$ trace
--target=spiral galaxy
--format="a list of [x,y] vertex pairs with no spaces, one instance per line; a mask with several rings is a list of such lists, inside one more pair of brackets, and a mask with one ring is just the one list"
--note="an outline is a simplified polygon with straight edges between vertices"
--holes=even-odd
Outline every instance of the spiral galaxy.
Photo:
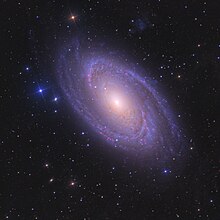
[[178,127],[166,100],[160,93],[154,80],[146,77],[146,73],[139,73],[126,62],[121,61],[116,53],[106,52],[103,48],[100,53],[97,52],[98,48],[85,50],[81,49],[79,44],[74,43],[63,49],[59,58],[57,71],[59,83],[73,110],[77,113],[107,142],[113,146],[131,152],[142,153],[154,150],[159,155],[163,154],[163,157],[168,157],[180,152],[181,144],[181,131]]

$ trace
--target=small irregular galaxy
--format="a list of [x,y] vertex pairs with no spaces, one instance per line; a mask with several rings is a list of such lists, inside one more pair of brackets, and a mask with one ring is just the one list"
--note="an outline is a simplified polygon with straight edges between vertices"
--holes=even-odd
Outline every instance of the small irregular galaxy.
[[[160,93],[157,83],[152,79],[148,77],[142,77],[137,68],[122,61],[119,54],[110,52],[98,47],[92,49],[88,52],[82,49],[78,40],[76,40],[62,50],[58,63],[59,63],[57,71],[60,84],[69,102],[74,110],[101,136],[114,147],[118,147],[128,152],[132,152],[136,155],[153,152],[158,156],[168,159],[181,153],[183,145],[182,131],[177,125],[173,114],[168,105],[167,101]],[[99,53],[93,51],[103,51]]]

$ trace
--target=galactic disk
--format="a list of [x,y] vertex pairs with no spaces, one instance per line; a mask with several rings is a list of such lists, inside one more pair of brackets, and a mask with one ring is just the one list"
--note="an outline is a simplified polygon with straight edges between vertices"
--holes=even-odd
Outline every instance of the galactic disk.
[[[65,95],[73,110],[83,118],[93,129],[98,134],[107,142],[111,145],[129,152],[135,152],[135,154],[142,154],[146,152],[155,151],[157,155],[163,154],[163,157],[170,157],[175,154],[180,153],[182,142],[181,140],[182,132],[177,125],[175,120],[166,100],[161,95],[154,80],[143,76],[125,62],[121,61],[119,57],[117,57],[117,53],[111,53],[99,48],[85,50],[81,48],[79,43],[74,43],[63,49],[59,58],[57,73],[60,85]],[[99,53],[94,51],[102,51]]]

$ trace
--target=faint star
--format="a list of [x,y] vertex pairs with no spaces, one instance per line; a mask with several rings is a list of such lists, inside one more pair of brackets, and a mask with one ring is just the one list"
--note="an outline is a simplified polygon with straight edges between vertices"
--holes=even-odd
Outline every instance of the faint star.
[[163,173],[166,174],[171,173],[171,170],[165,169],[164,168]]
[[70,187],[74,187],[76,184],[77,183],[73,181],[72,180],[69,184]]

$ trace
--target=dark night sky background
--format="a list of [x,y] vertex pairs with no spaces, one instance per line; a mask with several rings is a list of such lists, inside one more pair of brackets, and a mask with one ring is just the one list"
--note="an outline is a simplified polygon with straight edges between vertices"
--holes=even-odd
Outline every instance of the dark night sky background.
[[[1,125],[0,140],[0,165],[1,171],[0,186],[0,219],[44,220],[67,219],[151,219],[165,220],[180,219],[186,220],[195,219],[220,220],[219,200],[219,154],[217,116],[219,116],[219,96],[217,91],[219,87],[220,59],[220,4],[218,0],[207,1],[138,0],[134,1],[122,0],[87,0],[52,1],[42,0],[31,1],[3,0],[0,4],[0,47],[1,51],[0,80],[0,121]],[[76,35],[84,37],[89,44],[106,42],[131,57],[132,62],[137,62],[151,77],[159,82],[186,132],[186,154],[175,170],[163,171],[167,167],[154,168],[136,163],[98,139],[88,126],[72,111],[59,86],[56,75],[56,60],[60,49]],[[70,19],[72,15],[76,16],[75,20]]]

